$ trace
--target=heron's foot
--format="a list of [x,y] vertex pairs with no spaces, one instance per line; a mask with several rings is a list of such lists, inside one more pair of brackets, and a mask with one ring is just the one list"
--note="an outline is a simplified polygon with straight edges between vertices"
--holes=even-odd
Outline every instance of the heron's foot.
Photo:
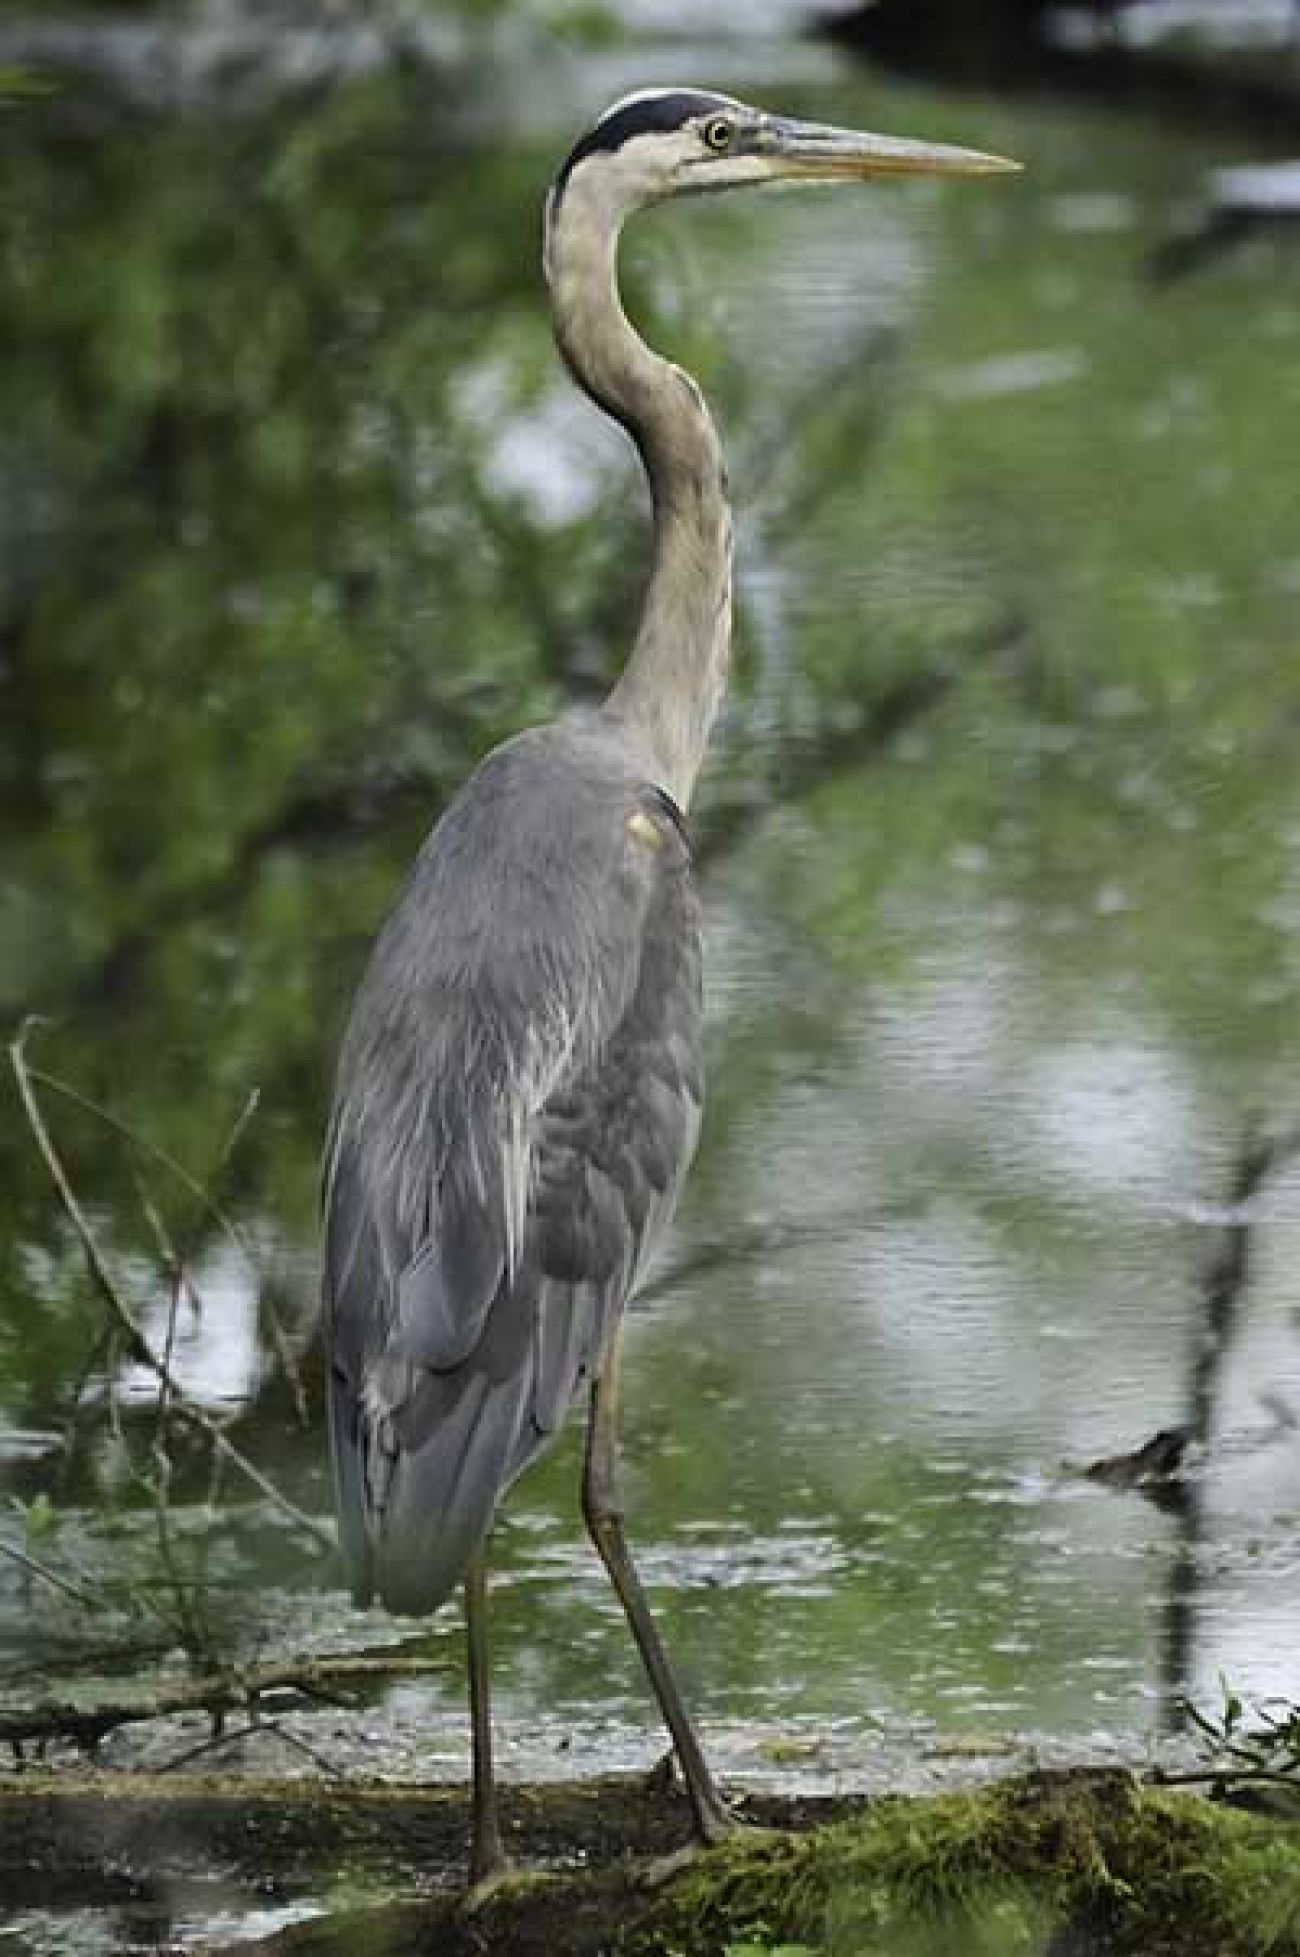
[[654,1890],[666,1885],[689,1868],[705,1850],[707,1845],[698,1840],[671,1852],[649,1859],[637,1870],[637,1880],[645,1889]]
[[692,1806],[698,1845],[704,1847],[715,1846],[727,1839],[746,1825],[741,1818],[724,1800],[716,1788],[711,1786],[705,1790],[695,1790],[692,1797]]
[[702,1846],[715,1845],[747,1824],[727,1805],[707,1769],[702,1777],[693,1781],[683,1772],[675,1749],[670,1747],[645,1774],[643,1783],[648,1793],[665,1795],[675,1789],[685,1790],[691,1806],[697,1841]]
[[468,1895],[471,1902],[484,1899],[511,1875],[512,1869],[505,1852],[493,1805],[483,1820],[483,1825],[476,1825],[471,1839]]
[[522,1875],[506,1858],[499,1849],[495,1857],[481,1859],[476,1855],[472,1858],[469,1883],[465,1898],[466,1909],[471,1913],[483,1905],[494,1895],[513,1881],[524,1879]]
[[[789,1831],[746,1819],[722,1804],[720,1831],[708,1835],[698,1834],[696,1840],[676,1850],[648,1860],[639,1870],[639,1880],[646,1887],[653,1890],[670,1882],[693,1865],[702,1856],[712,1852],[728,1841],[735,1844],[735,1850],[747,1860],[752,1855],[761,1860],[774,1855],[779,1856],[788,1852],[794,1837]],[[716,1828],[719,1824],[716,1815],[712,1825]]]
[[[750,1824],[744,1822],[725,1805],[720,1811],[727,1818],[722,1825],[717,1817],[713,1818],[713,1832],[707,1836],[702,1832],[683,1847],[675,1847],[666,1855],[655,1855],[638,1869],[638,1880],[645,1889],[660,1889],[697,1863],[700,1857],[741,1833],[750,1834]],[[765,1830],[757,1827],[753,1834],[764,1834]]]

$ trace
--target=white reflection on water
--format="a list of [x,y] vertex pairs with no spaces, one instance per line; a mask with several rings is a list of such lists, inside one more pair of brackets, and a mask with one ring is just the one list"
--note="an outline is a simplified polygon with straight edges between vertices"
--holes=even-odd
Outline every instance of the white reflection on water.
[[955,401],[988,399],[1066,385],[1087,377],[1089,361],[1081,349],[1059,347],[1026,350],[967,365],[936,377],[936,390],[942,398]]
[[1131,1014],[1103,1009],[1085,1038],[1065,1040],[1030,1055],[1008,1113],[1018,1126],[1023,1167],[1056,1188],[1060,1198],[1085,1203],[1098,1199],[1142,1210],[1171,1203],[1186,1190],[1186,1171],[1196,1155],[1195,1140],[1205,1118],[1190,1071],[1177,1051]]
[[[259,1285],[247,1258],[232,1245],[222,1242],[211,1247],[190,1266],[178,1300],[155,1284],[141,1318],[141,1328],[152,1350],[161,1357],[170,1350],[170,1373],[184,1393],[202,1405],[215,1408],[243,1405],[252,1398],[268,1360],[259,1335]],[[117,1389],[126,1397],[153,1401],[157,1396],[158,1380],[151,1370],[134,1363],[123,1368]]]

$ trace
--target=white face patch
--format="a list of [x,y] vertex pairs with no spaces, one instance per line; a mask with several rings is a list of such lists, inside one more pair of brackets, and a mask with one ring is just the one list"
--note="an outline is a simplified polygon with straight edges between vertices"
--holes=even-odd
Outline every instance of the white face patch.
[[620,222],[641,208],[680,195],[701,194],[765,182],[774,173],[768,159],[751,151],[723,155],[703,149],[697,130],[690,126],[669,132],[654,132],[630,137],[615,150],[594,150],[574,164],[561,190],[553,189],[547,203],[546,231],[549,236],[562,210],[567,213],[575,204],[591,198],[596,208]]
[[734,98],[714,91],[675,86],[632,91],[611,105],[573,148],[556,177],[547,208],[548,236],[565,208],[587,200],[609,219],[622,220],[638,208],[678,194],[691,194],[762,181],[769,173],[768,165],[746,140],[763,122],[761,113]]

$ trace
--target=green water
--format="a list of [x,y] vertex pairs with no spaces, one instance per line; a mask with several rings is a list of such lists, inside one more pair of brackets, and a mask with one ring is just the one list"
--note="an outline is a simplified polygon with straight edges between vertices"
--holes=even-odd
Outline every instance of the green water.
[[[698,813],[708,914],[712,1092],[704,1143],[667,1266],[629,1335],[629,1521],[691,1696],[735,1772],[793,1771],[824,1783],[981,1741],[1140,1755],[1181,1695],[1297,1693],[1300,1170],[1282,1163],[1250,1205],[1250,1266],[1184,1518],[1067,1472],[1185,1419],[1219,1225],[1247,1131],[1300,1116],[1300,546],[1296,525],[1300,258],[1262,238],[1169,286],[1145,270],[1228,145],[1146,122],[900,88],[771,38],[728,46],[547,48],[544,69],[369,78],[273,116],[121,122],[35,103],[0,116],[0,1000],[6,1025],[48,1014],[32,1056],[217,1188],[291,1331],[310,1320],[316,1159],[339,1020],[371,933],[440,801],[491,742],[607,682],[627,642],[644,556],[642,493],[627,449],[572,392],[551,351],[537,260],[540,192],[579,119],[635,81],[680,72],[806,112],[1019,155],[1019,181],[721,202],[643,219],[626,248],[627,301],[651,337],[700,374],[726,434],[740,532],[736,682]],[[514,1495],[500,1538],[495,1636],[508,1768],[559,1771],[653,1756],[660,1743],[631,1646],[578,1533],[574,1437]],[[328,1507],[318,1448],[273,1395],[252,1270],[161,1168],[66,1102],[45,1098],[69,1172],[127,1295],[161,1339],[168,1298],[137,1179],[183,1241],[204,1308],[178,1315],[177,1370],[215,1408],[255,1404],[238,1436],[306,1511]],[[15,1493],[64,1486],[50,1453],[101,1317],[9,1086],[0,1141],[0,1415]],[[392,1627],[351,1611],[322,1557],[266,1516],[194,1511],[220,1636],[247,1656],[384,1639]],[[31,1553],[94,1580],[123,1574],[152,1527],[102,1436]],[[437,1681],[375,1709],[368,1768],[462,1770],[458,1628],[448,1613]],[[0,1565],[0,1643],[19,1664],[139,1633],[130,1611],[90,1611]],[[96,1476],[120,1513],[96,1520]]]

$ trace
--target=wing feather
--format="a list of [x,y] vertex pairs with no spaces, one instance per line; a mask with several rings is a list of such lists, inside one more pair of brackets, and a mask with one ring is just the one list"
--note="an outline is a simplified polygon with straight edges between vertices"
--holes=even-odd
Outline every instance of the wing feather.
[[[358,1596],[377,1588],[390,1609],[427,1611],[451,1590],[503,1491],[559,1426],[583,1375],[592,1368],[672,1209],[699,1130],[700,927],[684,840],[622,758],[546,729],[495,752],[442,820],[378,943],[344,1042],[326,1168],[325,1328],[332,1361],[332,1431],[342,1547]],[[627,816],[650,807],[661,843],[650,848]]]

